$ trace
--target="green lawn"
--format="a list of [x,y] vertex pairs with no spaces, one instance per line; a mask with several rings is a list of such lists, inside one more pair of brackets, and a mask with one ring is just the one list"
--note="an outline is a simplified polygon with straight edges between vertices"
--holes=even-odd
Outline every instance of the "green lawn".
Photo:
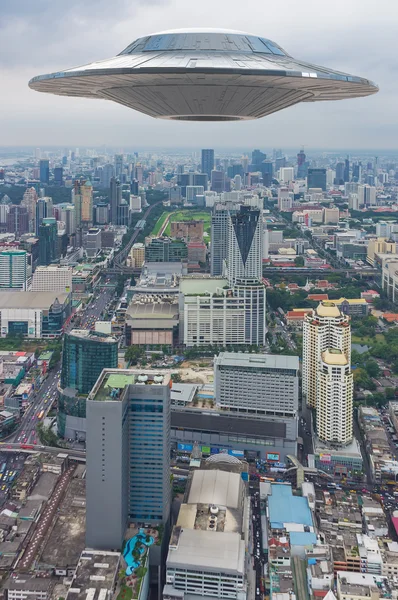
[[210,241],[211,223],[211,213],[204,211],[183,210],[179,210],[171,213],[164,212],[156,223],[152,231],[152,235],[158,235],[158,234],[168,215],[170,215],[169,223],[166,228],[164,234],[166,235],[170,235],[170,222],[175,221],[200,220],[204,220],[204,232],[209,234],[205,236],[205,241]]
[[170,213],[166,212],[163,212],[157,221],[151,233],[151,235],[157,236],[159,233],[165,221]]
[[382,334],[377,334],[374,338],[367,336],[362,337],[353,334],[352,337],[352,343],[355,343],[363,345],[371,345],[375,343],[376,341],[379,342],[384,342],[385,340],[384,335]]

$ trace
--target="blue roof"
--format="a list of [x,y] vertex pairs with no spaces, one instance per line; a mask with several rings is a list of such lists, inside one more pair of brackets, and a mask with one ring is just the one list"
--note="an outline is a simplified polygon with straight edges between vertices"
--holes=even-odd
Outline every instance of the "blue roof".
[[291,546],[308,546],[316,543],[316,537],[315,533],[307,532],[290,532],[290,542]]
[[293,496],[291,487],[283,484],[271,484],[271,494],[268,499],[269,513],[269,519],[273,528],[281,528],[281,524],[286,523],[292,523],[301,524],[305,526],[313,526],[313,521],[307,498],[303,497]]

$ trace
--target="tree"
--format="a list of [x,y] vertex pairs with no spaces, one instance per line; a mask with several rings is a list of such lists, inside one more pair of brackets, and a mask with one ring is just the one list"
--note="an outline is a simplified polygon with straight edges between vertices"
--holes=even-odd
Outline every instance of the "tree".
[[378,376],[380,372],[379,366],[378,366],[377,362],[371,359],[372,360],[368,360],[365,364],[365,369],[367,374],[370,378],[374,378]]
[[296,267],[304,267],[304,258],[302,256],[298,256],[294,259],[294,263]]
[[144,350],[139,346],[133,345],[128,347],[125,353],[125,360],[131,365],[137,365],[140,359],[142,359],[145,354]]
[[395,398],[395,392],[394,388],[390,387],[386,387],[384,391],[385,396],[387,400],[394,400]]
[[171,381],[174,383],[180,383],[182,382],[182,378],[180,374],[178,373],[172,373],[171,376]]

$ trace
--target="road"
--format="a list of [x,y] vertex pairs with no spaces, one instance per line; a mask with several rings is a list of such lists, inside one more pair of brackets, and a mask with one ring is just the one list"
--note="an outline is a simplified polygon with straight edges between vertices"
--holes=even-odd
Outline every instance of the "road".
[[[61,369],[61,364],[50,370],[46,379],[38,390],[34,392],[33,396],[27,409],[21,420],[20,427],[10,436],[6,438],[8,442],[33,444],[34,445],[40,443],[37,437],[36,430],[39,423],[49,411],[57,396],[57,385],[60,377]],[[80,314],[80,320],[76,324],[70,323],[66,330],[67,332],[76,327],[84,329],[93,328],[96,320],[98,320],[102,312],[108,305],[114,294],[114,287],[106,287],[94,293],[93,299]]]

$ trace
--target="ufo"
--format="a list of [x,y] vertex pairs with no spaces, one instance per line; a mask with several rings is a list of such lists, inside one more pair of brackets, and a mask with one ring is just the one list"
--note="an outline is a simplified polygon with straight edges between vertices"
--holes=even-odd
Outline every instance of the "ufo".
[[30,89],[65,96],[104,99],[110,100],[155,118],[192,121],[232,121],[257,119],[302,102],[329,101],[366,96],[378,92],[378,87],[369,80],[294,59],[275,42],[255,35],[237,31],[201,28],[161,32],[137,39],[115,57],[54,73],[35,77],[29,83]]

